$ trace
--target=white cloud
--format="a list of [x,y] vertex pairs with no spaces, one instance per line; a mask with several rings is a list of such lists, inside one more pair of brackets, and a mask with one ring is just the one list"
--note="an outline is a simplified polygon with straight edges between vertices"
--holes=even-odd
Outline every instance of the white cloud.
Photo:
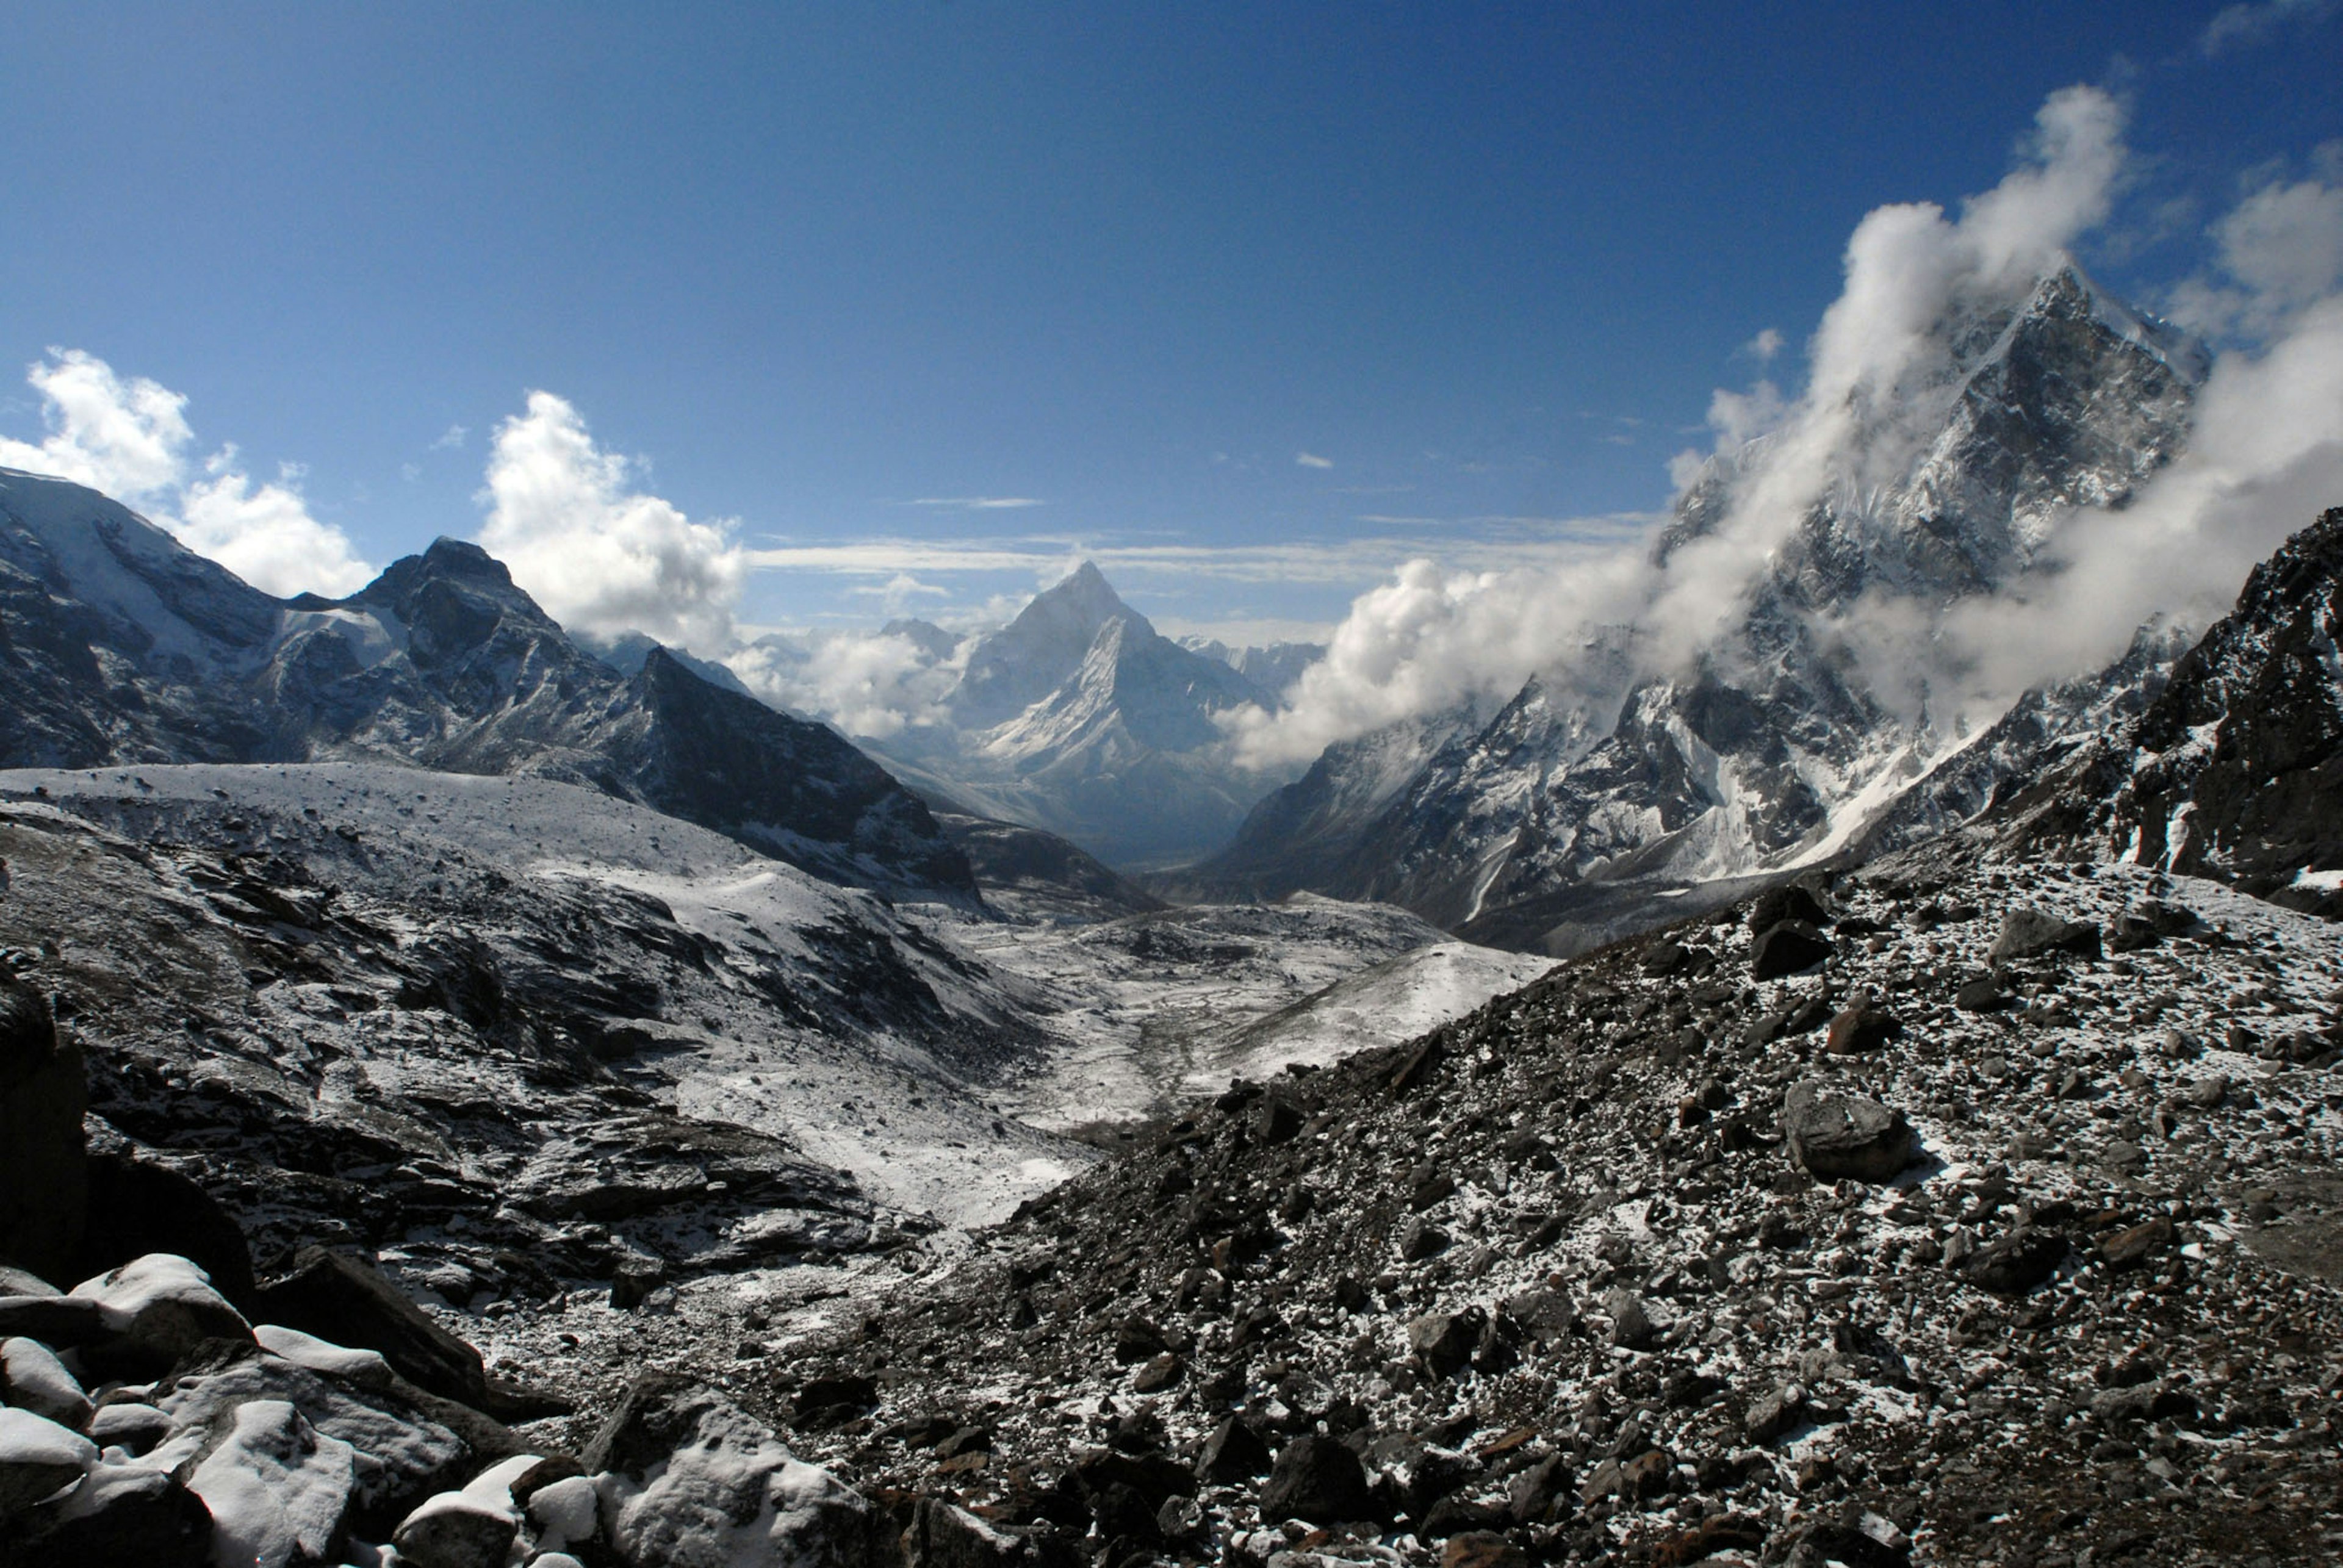
[[508,566],[515,579],[567,628],[600,638],[638,630],[664,642],[716,653],[732,641],[732,615],[749,564],[748,554],[731,541],[729,524],[694,523],[667,500],[633,489],[628,458],[598,449],[578,411],[554,393],[531,391],[523,414],[508,417],[496,427],[481,499],[491,508],[478,541]]
[[2335,0],[2264,0],[2258,4],[2232,4],[2216,14],[2200,36],[2200,47],[2207,55],[2216,55],[2229,48],[2260,44],[2288,24],[2318,22],[2335,12]]
[[122,378],[106,362],[81,350],[51,348],[46,358],[27,367],[27,382],[42,395],[47,436],[37,445],[0,437],[0,465],[63,477],[95,488],[134,507],[191,548],[266,591],[285,596],[309,590],[337,598],[361,588],[374,574],[340,529],[313,518],[299,490],[306,471],[297,464],[281,465],[277,483],[255,483],[238,463],[236,447],[227,444],[199,465],[189,458],[196,438],[184,413],[188,398],[145,377]]
[[459,424],[451,424],[446,431],[430,444],[430,449],[461,449],[466,445],[469,432],[468,427]]
[[766,637],[736,650],[723,661],[751,690],[768,701],[790,710],[823,717],[849,734],[883,739],[913,727],[934,724],[942,719],[942,704],[960,671],[957,662],[935,660],[909,636],[865,631],[836,631],[789,637]]
[[926,498],[914,499],[905,504],[918,507],[979,511],[990,510],[1021,509],[1041,506],[1045,503],[1039,498],[1021,497],[960,497],[956,498]]
[[1761,363],[1768,363],[1779,353],[1785,343],[1784,335],[1777,329],[1770,327],[1760,331],[1744,346],[1743,351]]
[[[1737,468],[1721,518],[1706,535],[1678,546],[1661,568],[1638,547],[1590,555],[1559,570],[1545,563],[1516,563],[1480,573],[1414,560],[1354,603],[1324,658],[1295,688],[1286,712],[1246,715],[1234,724],[1240,755],[1257,762],[1296,761],[1331,742],[1473,698],[1508,694],[1534,672],[1598,701],[1616,674],[1594,653],[1627,645],[1618,628],[1631,625],[1636,659],[1653,672],[1677,670],[1736,619],[1736,608],[1815,502],[1835,484],[1858,491],[1903,472],[1941,405],[1941,323],[1958,304],[2009,296],[2051,266],[2074,238],[2105,218],[2124,165],[2121,107],[2104,91],[2073,86],[2046,99],[2013,173],[1951,216],[1934,203],[1881,206],[1860,222],[1846,247],[1845,287],[1815,334],[1807,387],[1794,402],[1764,380],[1747,393],[1719,392],[1709,413],[1719,453],[1733,454],[1762,435],[1762,458]],[[1685,453],[1670,467],[1680,487],[1705,470],[1706,458]]]
[[2220,276],[2190,278],[2175,290],[2169,307],[2176,319],[2209,337],[2266,337],[2279,328],[2286,318],[2334,291],[2343,277],[2343,188],[2313,180],[2289,184],[2274,181],[2256,190],[2214,227]]
[[1297,454],[1295,460],[1297,465],[1315,469],[1332,469],[1334,466],[1333,462],[1330,459],[1305,451]]

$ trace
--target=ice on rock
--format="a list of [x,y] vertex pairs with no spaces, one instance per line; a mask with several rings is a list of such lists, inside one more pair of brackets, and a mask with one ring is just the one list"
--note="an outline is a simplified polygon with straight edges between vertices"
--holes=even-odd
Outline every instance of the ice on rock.
[[11,1515],[69,1485],[96,1463],[99,1451],[86,1438],[28,1410],[0,1407],[0,1518]]
[[35,1340],[17,1336],[0,1342],[0,1397],[8,1405],[27,1410],[75,1431],[86,1431],[92,1415],[92,1404],[76,1379],[48,1347]]
[[213,1561],[222,1568],[275,1568],[325,1560],[340,1543],[356,1485],[354,1451],[348,1443],[320,1432],[289,1402],[256,1400],[236,1408],[233,1432],[196,1469],[188,1485],[205,1503],[214,1518]]
[[344,1379],[361,1387],[378,1390],[388,1387],[394,1373],[387,1359],[377,1351],[342,1347],[294,1329],[264,1323],[254,1328],[253,1336],[265,1351],[311,1371]]
[[98,1302],[106,1330],[151,1356],[173,1361],[207,1337],[251,1338],[250,1324],[213,1286],[208,1273],[188,1259],[173,1254],[150,1253],[76,1286],[71,1294]]

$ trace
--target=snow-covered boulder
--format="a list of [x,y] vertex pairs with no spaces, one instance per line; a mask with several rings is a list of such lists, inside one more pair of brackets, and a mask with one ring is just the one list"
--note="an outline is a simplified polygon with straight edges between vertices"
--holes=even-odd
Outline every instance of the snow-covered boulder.
[[310,1334],[272,1323],[255,1326],[253,1338],[268,1352],[309,1370],[335,1377],[363,1388],[378,1391],[390,1387],[394,1375],[391,1365],[379,1352],[337,1346]]
[[250,1324],[213,1286],[208,1273],[188,1259],[168,1253],[150,1253],[77,1285],[71,1294],[98,1302],[104,1327],[126,1352],[164,1368],[207,1338],[252,1339]]
[[214,1522],[213,1557],[216,1563],[261,1568],[299,1568],[334,1561],[344,1538],[357,1481],[353,1446],[319,1432],[287,1401],[253,1401],[236,1408],[232,1432],[196,1469],[188,1485],[208,1507]]
[[653,1373],[639,1381],[588,1449],[583,1462],[601,1473],[597,1483],[602,1517],[609,1521],[611,1544],[629,1568],[728,1568],[734,1563],[772,1562],[810,1568],[856,1568],[888,1558],[893,1533],[881,1512],[825,1470],[798,1461],[768,1428],[716,1393],[672,1375]]
[[94,1408],[78,1382],[48,1346],[30,1338],[14,1337],[0,1342],[0,1403],[30,1411],[77,1432],[86,1432]]
[[0,1407],[0,1517],[11,1516],[65,1488],[85,1474],[97,1460],[98,1451],[85,1437],[29,1411]]

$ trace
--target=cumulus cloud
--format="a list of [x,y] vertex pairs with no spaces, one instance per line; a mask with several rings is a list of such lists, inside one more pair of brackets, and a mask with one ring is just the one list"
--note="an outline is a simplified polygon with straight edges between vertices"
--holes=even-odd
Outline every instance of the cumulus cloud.
[[312,518],[299,488],[303,472],[297,465],[281,467],[277,482],[256,482],[245,471],[232,443],[198,463],[190,456],[196,440],[185,414],[187,397],[144,377],[122,377],[104,360],[81,350],[55,348],[27,368],[27,382],[42,396],[46,436],[37,444],[0,437],[0,466],[59,477],[90,487],[132,506],[188,546],[266,591],[285,596],[310,590],[336,598],[355,591],[375,575],[341,530]]
[[2295,314],[2333,293],[2343,277],[2343,189],[2313,179],[2290,184],[2274,180],[2256,190],[2213,228],[2219,254],[2215,275],[2187,280],[2175,290],[2169,307],[2174,318],[2212,338],[2268,337]]
[[502,420],[495,431],[481,500],[490,508],[478,542],[507,564],[516,580],[567,628],[602,638],[638,630],[660,641],[714,653],[733,641],[732,614],[750,562],[731,538],[729,523],[694,523],[666,499],[637,490],[628,458],[598,449],[577,408],[550,392],[531,391],[524,413]]
[[723,661],[752,691],[769,703],[796,712],[820,715],[850,735],[883,739],[941,721],[943,702],[960,671],[953,658],[940,658],[909,634],[833,630],[797,638],[766,637],[737,650]]

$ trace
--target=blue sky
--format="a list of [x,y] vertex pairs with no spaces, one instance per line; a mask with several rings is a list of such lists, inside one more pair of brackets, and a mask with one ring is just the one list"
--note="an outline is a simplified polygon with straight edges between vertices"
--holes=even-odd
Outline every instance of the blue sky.
[[[182,477],[148,502],[227,531],[287,506],[346,538],[345,571],[521,515],[693,550],[739,546],[686,586],[746,627],[970,614],[1093,552],[1133,602],[1173,628],[1327,624],[1406,554],[1494,567],[1620,531],[1668,499],[1667,457],[1704,437],[1711,393],[1768,375],[1795,387],[1803,344],[1837,290],[1848,233],[1883,202],[1958,199],[1993,186],[2049,93],[2090,82],[2123,101],[2132,156],[2115,214],[2082,245],[2101,280],[2153,306],[2206,264],[2206,231],[2253,180],[2308,174],[2342,131],[2343,23],[2331,5],[1598,5],[1068,6],[960,3],[800,6],[14,6],[0,21],[0,127],[14,153],[0,194],[0,364],[49,366],[66,348],[180,396]],[[0,438],[44,439],[44,394],[11,375],[0,388]],[[518,419],[508,487],[483,499],[498,427]],[[1748,345],[1769,328],[1784,342],[1770,366]],[[528,457],[572,467],[532,488]]]

